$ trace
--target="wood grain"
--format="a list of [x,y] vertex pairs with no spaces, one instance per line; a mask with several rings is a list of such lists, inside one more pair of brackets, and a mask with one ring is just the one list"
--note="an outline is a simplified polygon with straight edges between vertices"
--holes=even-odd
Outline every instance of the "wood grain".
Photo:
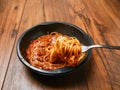
[[[4,85],[2,89],[5,90],[19,90],[17,89],[22,90],[30,90],[31,88],[35,89],[34,88],[32,84],[35,83],[36,86],[43,86],[39,84],[38,84],[35,82],[33,82],[33,78],[30,77],[32,76],[28,74],[30,74],[26,69],[21,63],[16,56],[17,56],[16,53],[16,43],[15,43],[12,56],[11,57],[11,61],[9,65],[8,71],[9,75],[7,73],[6,78],[6,79],[4,83]],[[24,31],[32,26],[44,21],[43,7],[43,3],[42,0],[38,1],[39,0],[33,1],[34,0],[30,0],[26,1],[26,4],[24,9],[23,16],[21,20],[20,27],[19,27],[16,41],[17,43],[17,40],[19,37]],[[26,73],[27,72],[29,73]]]
[[120,47],[120,31],[119,33],[120,27],[120,1],[118,0],[11,0],[8,4],[8,0],[1,0],[0,3],[0,42],[1,40],[0,47],[0,88],[3,90],[59,90],[119,90],[120,88],[120,51],[116,50],[104,49],[94,49],[92,53],[92,56],[89,62],[80,69],[79,69],[72,73],[65,76],[56,77],[52,77],[38,76],[34,73],[29,71],[19,60],[16,54],[16,47],[17,41],[19,37],[24,31],[33,26],[42,22],[47,21],[59,21],[71,23],[76,25],[81,28],[87,33],[90,35],[93,40],[93,44],[119,45]]
[[10,2],[7,0],[2,0],[0,6],[1,4],[0,15],[0,43],[1,41],[0,46],[0,86],[1,88],[4,81],[5,75],[6,77],[7,68],[9,65],[11,54],[12,53],[14,44],[18,30],[20,21],[21,19],[22,13],[24,6],[25,1],[15,0]]

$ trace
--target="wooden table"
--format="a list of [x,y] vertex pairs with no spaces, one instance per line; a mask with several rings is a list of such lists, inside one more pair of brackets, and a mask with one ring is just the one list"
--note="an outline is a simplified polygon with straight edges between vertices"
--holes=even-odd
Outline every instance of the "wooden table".
[[0,88],[3,90],[64,90],[62,89],[69,90],[120,90],[120,51],[118,50],[102,49],[94,49],[92,53],[92,56],[88,63],[87,63],[79,70],[78,70],[73,73],[64,76],[54,77],[37,76],[37,75],[29,71],[19,60],[16,53],[16,44],[19,37],[25,30],[33,26],[42,22],[49,21],[57,21],[68,22],[76,25],[81,28],[88,34],[92,37],[94,45],[95,44],[118,45],[120,46],[120,1],[118,0],[0,0]]

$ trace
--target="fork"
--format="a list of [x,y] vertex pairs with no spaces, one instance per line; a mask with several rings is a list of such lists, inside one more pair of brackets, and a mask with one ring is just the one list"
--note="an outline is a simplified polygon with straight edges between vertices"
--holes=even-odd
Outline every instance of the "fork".
[[89,46],[81,46],[82,48],[82,52],[85,52],[90,49],[95,48],[102,48],[115,49],[120,50],[120,46],[113,46],[101,45],[91,45]]

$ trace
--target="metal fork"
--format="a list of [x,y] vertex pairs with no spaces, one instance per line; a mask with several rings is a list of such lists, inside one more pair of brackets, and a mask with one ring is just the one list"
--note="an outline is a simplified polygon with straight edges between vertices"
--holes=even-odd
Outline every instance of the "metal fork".
[[120,46],[113,46],[101,45],[91,45],[89,46],[81,46],[82,48],[82,52],[85,52],[90,49],[95,48],[102,48],[115,49],[120,50]]

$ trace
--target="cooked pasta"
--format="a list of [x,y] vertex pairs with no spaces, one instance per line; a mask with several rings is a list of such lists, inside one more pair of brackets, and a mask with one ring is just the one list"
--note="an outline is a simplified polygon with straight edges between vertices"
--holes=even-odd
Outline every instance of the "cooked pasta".
[[53,32],[48,35],[41,36],[35,40],[31,41],[30,45],[28,46],[27,53],[27,59],[30,64],[38,68],[46,70],[53,70],[65,67],[73,67],[79,64],[82,59],[85,55],[85,53],[82,53],[81,50],[81,45],[78,39],[77,41],[77,38],[73,37],[72,37],[55,32]]

